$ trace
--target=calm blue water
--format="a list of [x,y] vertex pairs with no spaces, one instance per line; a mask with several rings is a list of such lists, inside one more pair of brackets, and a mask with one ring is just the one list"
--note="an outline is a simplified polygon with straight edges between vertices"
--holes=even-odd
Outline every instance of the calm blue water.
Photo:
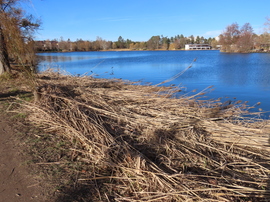
[[[196,57],[196,62],[183,75],[167,84],[166,85],[174,84],[183,86],[184,93],[188,93],[195,89],[199,91],[209,86],[214,85],[214,90],[206,95],[209,98],[218,98],[235,99],[245,101],[249,101],[249,105],[253,105],[261,101],[260,107],[265,111],[270,111],[270,54],[264,53],[236,54],[228,54],[217,51],[124,51],[118,52],[83,52],[61,53],[45,53],[39,54],[43,60],[38,67],[41,71],[49,67],[59,68],[75,75],[79,74],[81,75],[85,74],[100,78],[121,78],[125,80],[140,81],[144,84],[149,82],[153,84],[157,84],[174,76],[188,67]],[[266,117],[270,116],[269,112]]]

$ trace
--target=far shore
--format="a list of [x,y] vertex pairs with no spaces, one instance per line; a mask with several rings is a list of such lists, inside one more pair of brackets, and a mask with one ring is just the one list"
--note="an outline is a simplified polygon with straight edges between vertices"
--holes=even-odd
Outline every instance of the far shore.
[[149,49],[145,50],[141,50],[127,49],[108,49],[106,50],[90,51],[64,51],[66,50],[62,51],[39,51],[36,53],[59,53],[76,52],[100,52],[98,51],[103,52],[108,52],[112,51],[116,52],[129,51],[216,51],[220,49],[213,49],[197,50],[189,50],[181,49],[169,50],[163,49],[147,50]]
[[116,52],[131,51],[219,51],[223,53],[270,53],[270,50],[252,50],[248,52],[226,52],[222,51],[219,49],[211,49],[193,50],[177,49],[171,50],[173,49],[156,49],[152,50],[148,49],[144,50],[140,49],[138,50],[132,49],[128,49],[122,48],[124,49],[109,49],[105,50],[91,51],[69,51],[65,50],[59,51],[39,51],[36,53],[59,53],[76,52],[108,52],[112,51]]

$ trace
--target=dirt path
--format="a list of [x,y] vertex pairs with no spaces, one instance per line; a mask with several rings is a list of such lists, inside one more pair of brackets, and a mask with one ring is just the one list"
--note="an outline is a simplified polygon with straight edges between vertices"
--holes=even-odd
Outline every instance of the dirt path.
[[[38,202],[67,201],[80,201],[76,199],[82,196],[69,186],[70,178],[70,172],[66,172],[59,167],[52,165],[45,162],[58,162],[64,155],[68,155],[69,150],[58,146],[60,141],[64,140],[55,136],[46,134],[42,130],[31,125],[25,118],[25,112],[19,113],[20,107],[15,97],[27,100],[32,100],[32,95],[24,81],[23,77],[14,75],[14,79],[11,80],[0,77],[0,202],[29,202],[34,201]],[[7,112],[7,109],[15,110],[15,113]],[[76,166],[74,161],[71,166]],[[66,159],[72,159],[69,155]],[[73,170],[73,167],[68,169]],[[59,189],[61,186],[61,192]]]
[[37,176],[31,175],[31,171],[30,167],[25,163],[31,159],[29,159],[23,155],[23,148],[22,144],[19,140],[18,136],[18,132],[14,126],[18,127],[16,121],[12,121],[6,113],[0,112],[1,119],[0,120],[0,202],[18,202],[41,201],[45,201],[41,181],[37,179]]

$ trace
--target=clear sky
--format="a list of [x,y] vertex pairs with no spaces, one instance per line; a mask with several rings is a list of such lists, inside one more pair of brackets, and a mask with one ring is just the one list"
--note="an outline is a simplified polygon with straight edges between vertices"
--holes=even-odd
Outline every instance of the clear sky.
[[236,22],[241,26],[245,23],[249,22],[257,34],[262,34],[266,17],[270,17],[270,0],[75,0],[34,0],[26,6],[26,10],[42,20],[42,26],[36,36],[36,40],[57,39],[61,37],[74,41],[78,39],[89,40],[96,40],[97,35],[106,40],[116,41],[120,35],[125,39],[130,39],[134,41],[148,41],[152,36],[161,35],[171,37],[180,34],[186,36],[195,35],[193,36],[216,37],[224,30],[226,26]]

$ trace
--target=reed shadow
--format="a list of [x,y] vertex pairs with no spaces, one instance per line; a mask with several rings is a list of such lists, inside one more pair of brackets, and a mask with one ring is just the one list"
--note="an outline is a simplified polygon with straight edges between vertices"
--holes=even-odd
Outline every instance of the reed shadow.
[[60,195],[56,198],[55,202],[67,202],[82,201],[86,201],[86,200],[90,202],[94,200],[90,200],[94,198],[93,196],[95,196],[99,193],[95,193],[95,187],[87,185],[82,185],[84,186],[74,187],[69,187],[64,189]]
[[28,94],[31,93],[27,91],[23,91],[17,90],[19,91],[15,91],[6,93],[0,93],[0,99],[2,100],[6,99],[4,100],[10,100],[14,99],[11,97],[20,96],[18,95],[23,96]]

